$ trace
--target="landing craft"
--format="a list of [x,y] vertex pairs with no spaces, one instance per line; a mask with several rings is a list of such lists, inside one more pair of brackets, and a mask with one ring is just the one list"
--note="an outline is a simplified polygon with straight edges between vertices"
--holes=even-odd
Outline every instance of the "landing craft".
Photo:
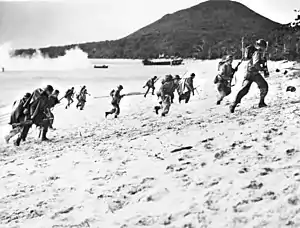
[[183,59],[181,58],[173,58],[175,59],[171,58],[170,59],[168,58],[159,58],[157,59],[145,59],[144,58],[143,63],[145,66],[152,65],[172,65],[170,66],[181,65],[183,61]]

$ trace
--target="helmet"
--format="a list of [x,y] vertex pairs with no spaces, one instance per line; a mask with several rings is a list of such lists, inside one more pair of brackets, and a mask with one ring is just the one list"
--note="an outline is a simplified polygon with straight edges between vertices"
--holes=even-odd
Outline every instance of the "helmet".
[[59,90],[55,90],[54,93],[59,94],[60,93]]
[[264,39],[260,39],[256,41],[256,45],[259,47],[266,48],[267,47],[267,43]]
[[45,89],[43,90],[46,91],[50,91],[48,92],[52,93],[54,89],[53,88],[51,85],[47,85]]
[[123,89],[123,87],[124,86],[120,85],[119,84],[118,89]]
[[233,60],[233,56],[231,55],[227,55],[224,60],[224,61],[228,62],[227,61]]
[[157,79],[157,76],[152,77],[155,79]]
[[195,73],[193,73],[189,76],[194,77],[195,77]]
[[32,95],[30,93],[26,93],[24,96],[24,98],[28,98]]
[[179,75],[177,75],[176,74],[175,79],[180,80],[181,79]]

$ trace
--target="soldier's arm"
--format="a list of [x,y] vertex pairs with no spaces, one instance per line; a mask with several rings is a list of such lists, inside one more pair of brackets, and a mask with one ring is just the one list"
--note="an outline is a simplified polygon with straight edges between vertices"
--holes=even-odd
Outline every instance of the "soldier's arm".
[[38,102],[37,106],[35,108],[34,112],[31,116],[31,119],[34,119],[38,113],[39,107],[40,109],[41,102]]
[[261,65],[261,54],[257,52],[256,51],[253,55],[252,60],[253,58],[253,67],[257,69],[259,71],[264,71],[264,69]]

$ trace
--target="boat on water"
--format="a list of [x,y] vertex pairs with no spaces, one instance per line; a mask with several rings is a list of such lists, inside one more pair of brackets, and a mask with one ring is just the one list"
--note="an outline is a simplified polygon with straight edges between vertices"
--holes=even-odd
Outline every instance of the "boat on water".
[[181,58],[160,58],[156,59],[145,59],[144,58],[143,63],[145,66],[154,65],[172,65],[170,66],[181,65],[183,61],[183,59]]
[[100,65],[94,65],[94,68],[108,68],[108,66],[107,65],[103,65],[99,66]]

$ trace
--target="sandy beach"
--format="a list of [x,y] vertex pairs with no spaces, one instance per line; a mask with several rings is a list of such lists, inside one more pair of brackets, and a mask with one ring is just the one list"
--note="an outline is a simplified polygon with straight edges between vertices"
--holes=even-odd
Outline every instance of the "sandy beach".
[[[241,84],[243,75],[243,64],[237,75],[238,82],[229,97],[225,98],[220,106],[216,105],[216,93],[213,82],[216,71],[217,61],[199,61],[176,68],[148,68],[142,73],[138,71],[134,73],[128,65],[115,67],[109,74],[117,77],[111,81],[95,80],[95,75],[85,75],[86,80],[69,72],[57,75],[75,75],[72,79],[77,86],[85,82],[92,96],[88,98],[86,109],[82,113],[74,107],[67,110],[58,106],[55,111],[56,119],[54,124],[57,130],[48,132],[50,143],[40,142],[37,138],[37,129],[33,128],[26,142],[17,147],[12,144],[0,143],[0,228],[96,227],[117,228],[151,227],[190,228],[251,228],[300,227],[300,164],[300,145],[299,72],[300,65],[292,62],[270,62],[269,91],[266,102],[270,106],[261,109],[257,108],[259,93],[257,86],[253,85],[249,94],[244,98],[234,114],[229,114],[229,104],[234,98]],[[169,115],[164,118],[155,114],[153,108],[157,103],[157,97],[149,95],[146,99],[142,96],[125,97],[121,104],[121,114],[119,119],[104,118],[104,111],[110,108],[110,99],[92,99],[96,95],[104,95],[120,83],[124,84],[124,92],[141,91],[145,80],[155,74],[162,75],[167,72],[182,74],[187,70],[196,72],[197,78],[195,84],[201,86],[189,104],[178,104],[177,97],[171,107]],[[55,79],[51,76],[51,82],[65,88],[70,81],[59,78]],[[285,90],[290,84],[298,89],[294,94]],[[2,135],[9,129],[2,124]],[[119,75],[129,76],[120,80]],[[25,89],[34,88],[31,83]],[[283,75],[285,68],[289,73]],[[277,68],[282,72],[275,72]]]

